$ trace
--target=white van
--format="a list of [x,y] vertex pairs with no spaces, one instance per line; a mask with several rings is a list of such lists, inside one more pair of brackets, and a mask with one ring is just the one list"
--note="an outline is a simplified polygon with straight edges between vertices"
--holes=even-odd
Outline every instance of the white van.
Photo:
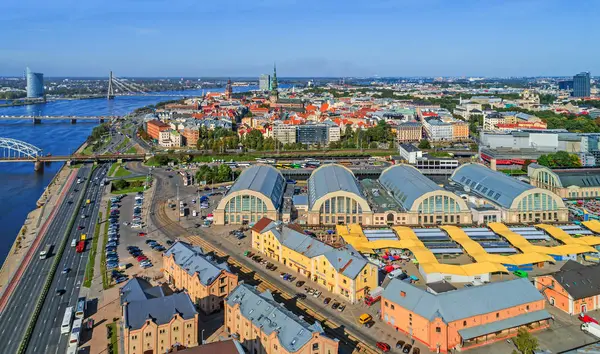
[[77,239],[73,239],[71,243],[71,247],[76,247],[77,243]]
[[393,279],[399,277],[402,273],[403,275],[403,270],[401,269],[397,269],[387,274],[387,276],[388,278]]

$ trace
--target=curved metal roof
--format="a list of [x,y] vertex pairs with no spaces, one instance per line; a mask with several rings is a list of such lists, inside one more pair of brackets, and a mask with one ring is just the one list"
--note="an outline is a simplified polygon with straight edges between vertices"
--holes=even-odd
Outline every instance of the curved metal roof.
[[383,171],[379,177],[379,181],[387,190],[391,192],[394,199],[400,203],[405,209],[410,210],[415,200],[427,193],[442,190],[440,187],[412,166],[404,164],[394,166],[390,167]]
[[273,202],[275,209],[278,209],[281,204],[285,187],[285,180],[280,172],[272,166],[264,165],[254,165],[243,171],[228,193],[246,190],[250,190],[261,193],[267,197]]
[[329,193],[336,192],[341,190],[352,193],[364,199],[364,197],[357,181],[353,173],[348,168],[335,164],[328,164],[320,167],[313,171],[308,181],[309,204],[311,208],[318,199]]
[[457,183],[470,188],[471,192],[502,206],[506,208],[510,208],[515,198],[516,198],[524,192],[534,188],[533,186],[509,176],[501,172],[494,171],[482,165],[469,163],[462,166],[455,170],[455,171],[449,179]]

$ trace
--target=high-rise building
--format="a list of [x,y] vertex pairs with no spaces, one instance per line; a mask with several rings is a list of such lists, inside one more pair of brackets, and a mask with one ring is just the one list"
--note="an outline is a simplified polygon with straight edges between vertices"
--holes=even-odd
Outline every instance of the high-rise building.
[[27,93],[27,98],[40,98],[44,96],[44,92],[43,73],[37,73],[33,72],[28,68],[26,69]]
[[573,87],[573,80],[564,80],[558,82],[558,86],[559,90],[571,90]]
[[260,91],[267,91],[271,90],[271,76],[267,74],[264,74],[259,77],[259,87]]
[[590,77],[590,72],[582,72],[574,76],[573,81],[573,97],[587,97],[591,96]]

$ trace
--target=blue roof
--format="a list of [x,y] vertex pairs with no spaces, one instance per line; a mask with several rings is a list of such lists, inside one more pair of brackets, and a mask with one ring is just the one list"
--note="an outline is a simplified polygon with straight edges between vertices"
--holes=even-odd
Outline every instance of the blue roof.
[[324,336],[324,330],[318,322],[311,325],[275,301],[269,290],[261,293],[254,287],[244,283],[240,283],[229,295],[226,299],[228,306],[234,306],[239,303],[241,315],[252,322],[255,326],[260,328],[267,336],[275,332],[280,343],[287,351],[293,353],[298,351],[303,347],[311,340],[313,333],[318,333]]
[[171,321],[171,320],[176,313],[180,315],[185,320],[193,318],[197,313],[193,303],[187,293],[181,292],[168,296],[129,302],[125,307],[124,321],[126,326],[132,329],[139,329],[145,324],[146,320],[150,319],[159,325],[165,324]]
[[[429,320],[439,317],[446,323],[479,315],[491,313],[524,304],[545,299],[527,279],[520,278],[514,280],[490,283],[485,285],[460,289],[455,291],[434,295],[422,289],[394,278],[384,290],[383,297],[392,302]],[[404,292],[404,297],[400,294]]]
[[535,322],[551,318],[552,317],[546,309],[532,312],[498,321],[491,322],[483,325],[462,329],[458,331],[463,340],[467,340],[479,337],[484,335],[501,331],[505,329],[513,328]]
[[337,271],[339,273],[351,279],[356,279],[362,270],[368,263],[355,249],[348,245],[348,249],[342,248],[333,250],[324,254],[327,259]]
[[340,165],[334,164],[328,164],[320,167],[313,171],[308,181],[309,206],[312,207],[318,199],[330,193],[342,190],[348,192],[355,194],[359,198],[364,198],[354,174],[348,169]]
[[282,202],[283,194],[285,186],[285,180],[281,173],[278,170],[271,166],[265,165],[253,165],[243,171],[230,190],[229,193],[246,190],[250,190],[261,193],[272,201],[275,209],[279,209]]
[[308,196],[306,195],[294,195],[292,199],[294,205],[308,205]]
[[420,172],[415,168],[409,165],[401,164],[389,168],[383,171],[379,177],[379,181],[388,191],[392,193],[393,198],[401,204],[405,209],[410,210],[413,206],[414,201],[426,193],[442,190],[439,186]]
[[500,172],[494,171],[482,165],[470,163],[462,166],[455,170],[450,179],[457,183],[470,188],[471,192],[491,201],[505,208],[510,208],[514,200],[524,192],[534,188],[533,186]]
[[184,242],[178,241],[171,246],[168,250],[164,252],[165,257],[173,255],[175,263],[179,265],[183,269],[190,275],[197,273],[199,279],[202,284],[207,285],[211,284],[221,273],[222,269],[228,272],[231,272],[226,262],[221,263],[217,263],[207,256],[201,248]]

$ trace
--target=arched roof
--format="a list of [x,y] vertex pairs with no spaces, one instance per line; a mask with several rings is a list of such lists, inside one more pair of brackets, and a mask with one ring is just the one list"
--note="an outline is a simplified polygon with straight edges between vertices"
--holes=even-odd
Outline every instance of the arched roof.
[[443,191],[440,187],[414,167],[406,164],[399,164],[388,168],[383,171],[379,177],[379,181],[387,190],[391,192],[394,199],[400,203],[406,210],[410,210],[414,202],[423,195],[430,192]]
[[461,166],[457,168],[450,178],[454,182],[470,188],[471,192],[502,206],[503,207],[509,209],[515,199],[523,193],[527,191],[536,188],[535,187],[519,180],[511,177],[501,172],[494,171],[480,164],[470,163]]
[[343,166],[336,164],[326,164],[314,170],[308,180],[309,207],[311,208],[317,200],[330,193],[341,191],[348,192],[354,194],[364,200],[364,198],[357,180],[351,170]]
[[248,190],[263,194],[273,202],[275,209],[278,209],[281,204],[285,187],[285,180],[282,174],[274,167],[267,165],[257,164],[259,165],[254,165],[244,170],[229,191],[227,195],[241,191]]

